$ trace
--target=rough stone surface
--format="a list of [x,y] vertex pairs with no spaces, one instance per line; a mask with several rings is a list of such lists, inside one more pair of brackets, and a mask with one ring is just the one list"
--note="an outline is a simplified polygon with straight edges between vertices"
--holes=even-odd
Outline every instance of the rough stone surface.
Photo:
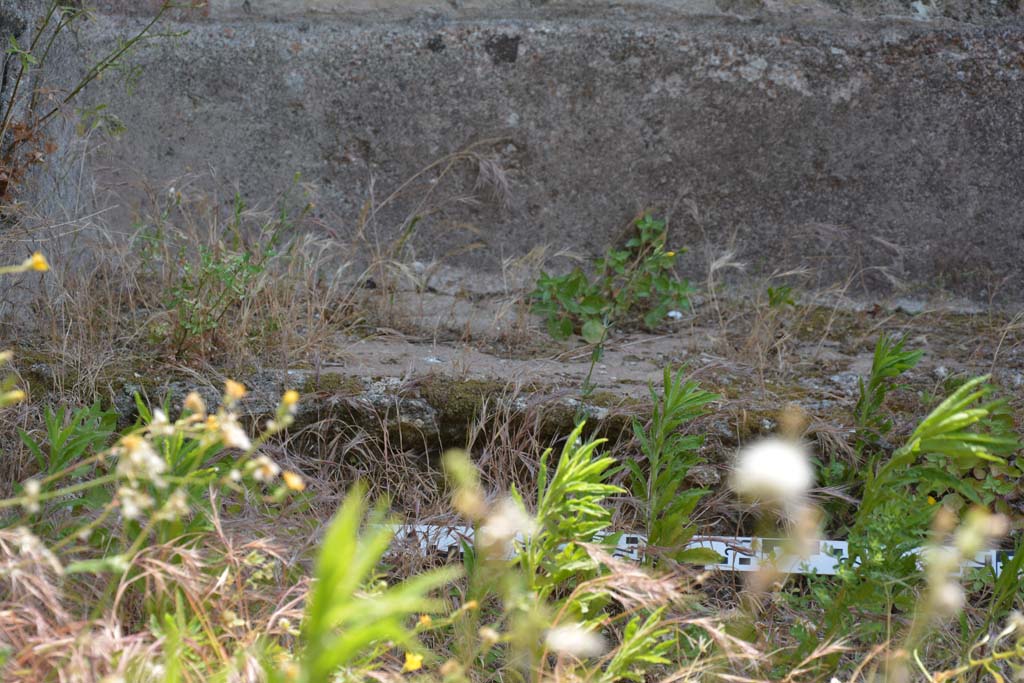
[[[729,249],[754,275],[812,265],[826,284],[850,283],[850,291],[952,293],[979,301],[1024,299],[1024,172],[1020,163],[1024,149],[1024,24],[1002,22],[987,27],[880,19],[690,16],[656,7],[580,14],[553,8],[474,17],[427,11],[392,21],[301,16],[279,22],[260,18],[219,19],[214,18],[165,28],[189,32],[180,38],[151,43],[132,58],[144,70],[130,97],[111,79],[92,92],[94,100],[108,102],[130,131],[98,156],[101,186],[118,188],[120,205],[130,205],[130,185],[142,176],[154,185],[213,167],[252,203],[265,203],[298,172],[318,188],[317,212],[340,235],[352,230],[371,196],[378,203],[420,170],[456,151],[471,149],[475,159],[430,168],[370,218],[382,235],[397,234],[412,211],[434,208],[418,225],[414,241],[423,260],[458,252],[460,263],[496,269],[502,260],[544,243],[596,253],[620,238],[630,219],[646,207],[671,216],[671,243],[694,249],[683,261],[691,276],[703,278],[708,264]],[[86,54],[94,54],[135,23],[107,17],[81,36]],[[475,165],[483,157],[507,172],[510,194],[503,204]]]

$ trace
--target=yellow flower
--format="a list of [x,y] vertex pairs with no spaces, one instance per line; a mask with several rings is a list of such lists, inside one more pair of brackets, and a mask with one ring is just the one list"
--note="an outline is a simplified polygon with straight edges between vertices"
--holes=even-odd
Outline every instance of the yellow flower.
[[27,270],[32,270],[42,272],[48,271],[50,267],[45,257],[39,252],[35,252],[32,256],[24,261],[23,266]]
[[461,609],[465,611],[475,610],[480,606],[477,600],[473,599],[468,601],[463,605]]
[[927,495],[927,501],[929,505],[934,505],[938,502],[937,501],[933,496],[929,495],[928,497]]
[[301,476],[294,472],[290,471],[285,471],[282,475],[285,484],[290,490],[298,492],[305,490],[306,486]]
[[673,257],[676,256],[676,252],[674,251],[668,251],[664,254],[669,257]]
[[287,390],[284,394],[282,398],[282,403],[286,408],[291,409],[298,403],[299,399],[299,393],[294,390]]
[[23,401],[26,397],[25,391],[19,389],[15,389],[4,393],[0,393],[0,406],[6,406]]
[[225,395],[229,401],[237,401],[244,397],[247,393],[246,387],[242,384],[236,381],[228,379],[225,384]]
[[415,653],[407,652],[405,655],[405,661],[402,670],[403,673],[416,671],[422,668],[423,656]]
[[432,617],[427,614],[421,614],[418,620],[418,625],[423,628],[428,628],[432,626]]
[[206,405],[201,395],[194,391],[192,391],[185,397],[183,405],[184,409],[195,415],[205,415],[206,411]]

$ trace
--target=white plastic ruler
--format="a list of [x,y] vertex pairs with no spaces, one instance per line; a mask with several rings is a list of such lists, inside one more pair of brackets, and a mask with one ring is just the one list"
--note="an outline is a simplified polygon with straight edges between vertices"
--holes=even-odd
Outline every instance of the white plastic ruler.
[[[753,572],[769,563],[785,573],[835,575],[841,560],[849,557],[848,541],[822,540],[817,542],[807,557],[780,556],[787,540],[771,538],[707,536],[695,536],[686,547],[711,549],[723,558],[723,562],[705,565],[705,569],[715,569],[734,572]],[[465,526],[421,525],[400,525],[395,527],[395,543],[407,547],[414,544],[424,556],[461,557],[463,543],[473,545],[474,528]],[[646,537],[640,534],[620,533],[612,554],[616,557],[639,561],[646,546]],[[960,574],[966,569],[992,567],[997,575],[1012,557],[1010,550],[987,550],[978,553],[973,560],[961,565]]]

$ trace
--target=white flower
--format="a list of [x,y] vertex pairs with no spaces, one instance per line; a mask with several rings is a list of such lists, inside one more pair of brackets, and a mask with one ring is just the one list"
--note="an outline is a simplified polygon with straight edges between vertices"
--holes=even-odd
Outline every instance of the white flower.
[[936,611],[940,616],[947,617],[952,617],[959,613],[965,603],[965,595],[961,586],[957,583],[953,581],[946,581],[934,590],[932,597],[933,604]]
[[517,502],[510,498],[506,498],[499,503],[480,529],[480,538],[482,546],[486,548],[499,547],[505,547],[519,535],[526,538],[536,531],[536,522]]
[[931,545],[924,548],[921,553],[922,560],[928,569],[929,576],[937,581],[946,576],[957,569],[960,563],[961,555],[953,548],[942,546],[933,546]]
[[25,501],[23,505],[28,513],[33,514],[38,513],[40,509],[40,501],[41,485],[39,481],[35,479],[30,479],[25,481],[23,485]]
[[165,486],[160,476],[166,469],[166,463],[154,450],[148,441],[137,435],[131,434],[122,438],[120,443],[118,464],[116,470],[118,476],[126,478],[131,481],[146,479],[152,480],[159,487]]
[[742,497],[774,504],[791,504],[799,501],[814,484],[814,473],[805,444],[776,437],[770,437],[755,442],[743,448],[738,452],[731,482],[732,489]]
[[223,443],[226,447],[246,450],[250,448],[251,442],[245,431],[237,421],[234,415],[229,415],[220,422],[220,435]]
[[576,624],[570,624],[553,628],[548,631],[545,640],[546,646],[555,652],[561,654],[567,654],[577,658],[595,657],[605,652],[606,646],[604,639],[599,635]]
[[149,432],[153,436],[172,436],[175,432],[175,428],[169,421],[167,416],[162,409],[154,409],[152,419],[148,427]]
[[275,478],[280,472],[280,467],[266,455],[260,455],[249,464],[254,479],[261,482],[268,482]]
[[165,503],[160,515],[166,519],[174,520],[189,515],[189,509],[187,501],[187,495],[183,489],[179,488],[172,492]]
[[143,511],[151,507],[155,501],[147,494],[130,487],[121,487],[118,491],[118,496],[121,506],[121,513],[124,518],[130,520],[137,519]]

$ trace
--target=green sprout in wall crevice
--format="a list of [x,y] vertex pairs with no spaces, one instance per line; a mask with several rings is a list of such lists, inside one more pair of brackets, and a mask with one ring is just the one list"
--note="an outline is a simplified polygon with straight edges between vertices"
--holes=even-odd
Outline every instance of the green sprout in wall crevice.
[[636,231],[625,244],[624,248],[609,250],[604,258],[596,259],[593,278],[578,267],[566,275],[553,276],[543,271],[532,294],[534,311],[545,318],[548,332],[556,339],[565,339],[577,332],[590,344],[603,345],[610,328],[636,325],[645,329],[654,329],[665,319],[669,311],[687,309],[693,289],[687,281],[676,276],[674,268],[677,259],[684,249],[676,251],[666,248],[667,229],[664,221],[645,214],[635,221]]

